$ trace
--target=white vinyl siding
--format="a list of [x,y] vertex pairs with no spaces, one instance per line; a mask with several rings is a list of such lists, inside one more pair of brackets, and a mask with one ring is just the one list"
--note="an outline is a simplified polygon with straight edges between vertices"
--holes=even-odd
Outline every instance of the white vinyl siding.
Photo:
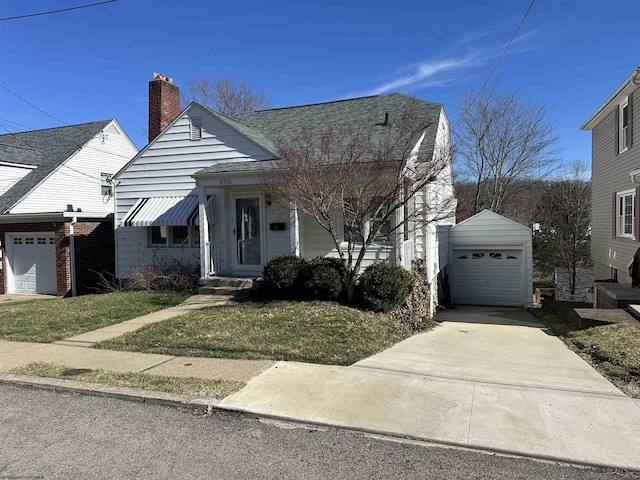
[[0,165],[0,196],[8,190],[27,174],[31,172],[32,169],[23,167],[6,165]]
[[[218,162],[228,162],[242,160],[262,160],[272,158],[270,154],[199,106],[194,104],[188,109],[131,163],[118,174],[116,193],[116,235],[117,261],[116,272],[119,277],[128,277],[133,267],[151,262],[154,257],[167,262],[174,260],[195,265],[199,264],[200,252],[198,247],[178,248],[148,247],[147,233],[145,228],[119,226],[123,217],[139,198],[146,197],[198,195],[193,174]],[[212,240],[222,246],[218,203],[214,202],[217,217],[213,226]],[[201,139],[196,142],[191,140],[192,128],[191,117],[201,118]]]
[[[101,194],[101,172],[108,171],[117,171],[136,155],[137,149],[125,135],[103,134],[99,133],[79,150],[75,153],[62,165],[11,209],[10,213],[58,212],[67,210],[69,205],[76,211],[105,214],[105,216],[113,212],[113,206],[112,199]],[[114,122],[107,128],[116,126]]]

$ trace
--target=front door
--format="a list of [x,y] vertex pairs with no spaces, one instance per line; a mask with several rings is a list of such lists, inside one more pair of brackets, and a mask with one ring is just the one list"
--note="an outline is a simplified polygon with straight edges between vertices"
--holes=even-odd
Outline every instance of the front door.
[[234,268],[240,270],[260,270],[262,265],[261,214],[261,207],[260,196],[253,196],[233,197],[233,204],[235,217],[232,221],[232,243],[234,251],[232,253]]

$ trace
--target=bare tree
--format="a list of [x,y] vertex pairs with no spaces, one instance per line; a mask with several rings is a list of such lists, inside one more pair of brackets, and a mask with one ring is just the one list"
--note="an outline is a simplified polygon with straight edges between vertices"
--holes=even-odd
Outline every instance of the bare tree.
[[527,103],[518,91],[511,91],[500,95],[494,88],[478,94],[468,93],[464,95],[460,108],[459,128],[455,132],[455,151],[461,165],[458,173],[462,180],[473,183],[471,213],[475,214],[484,209],[489,209],[497,213],[503,213],[506,204],[512,197],[530,186],[532,182],[524,182],[520,180],[543,180],[559,165],[559,151],[557,147],[557,138],[553,132],[553,125],[547,118],[550,109],[546,106]]
[[276,166],[264,172],[263,178],[266,190],[278,204],[295,207],[298,212],[310,216],[330,234],[338,254],[347,269],[347,296],[349,301],[354,301],[354,289],[362,262],[368,249],[383,236],[411,231],[429,222],[434,222],[452,215],[455,207],[453,193],[444,188],[427,188],[432,185],[451,183],[449,148],[434,152],[433,159],[417,159],[417,154],[425,135],[426,124],[410,109],[391,117],[383,124],[373,124],[358,126],[332,126],[320,131],[305,130],[293,140],[279,143],[280,160],[276,161]]
[[570,173],[567,178],[550,183],[549,189],[544,202],[545,208],[544,215],[545,221],[541,228],[539,245],[537,251],[539,258],[537,262],[553,267],[558,266],[564,268],[568,275],[571,295],[576,293],[577,272],[581,269],[591,265],[590,236],[590,217],[591,213],[590,188],[590,183],[584,169],[579,161],[574,161],[570,167]]
[[244,81],[237,82],[226,76],[219,76],[211,79],[205,78],[187,80],[181,94],[181,99],[184,106],[193,101],[197,102],[227,116],[232,116],[238,113],[271,107],[271,102],[264,90],[255,88],[252,84]]

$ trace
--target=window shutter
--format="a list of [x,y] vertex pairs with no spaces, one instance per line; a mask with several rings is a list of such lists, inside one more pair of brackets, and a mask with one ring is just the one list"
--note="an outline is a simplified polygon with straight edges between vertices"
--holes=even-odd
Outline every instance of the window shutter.
[[612,238],[616,239],[616,235],[617,229],[616,231],[617,217],[617,197],[616,192],[613,192],[612,195]]
[[619,105],[615,108],[614,112],[615,128],[615,153],[617,156],[620,152],[620,138],[619,129],[620,117],[620,109]]
[[627,113],[628,117],[627,138],[627,147],[630,149],[633,145],[633,92],[628,97],[628,104]]
[[640,243],[640,186],[636,186],[635,190],[634,209],[634,228],[635,240]]

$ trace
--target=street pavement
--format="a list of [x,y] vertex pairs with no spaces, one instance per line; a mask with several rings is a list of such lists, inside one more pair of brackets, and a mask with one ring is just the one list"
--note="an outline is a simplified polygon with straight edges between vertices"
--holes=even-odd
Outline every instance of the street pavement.
[[[263,417],[348,428],[353,430],[463,447],[581,464],[640,470],[640,400],[627,397],[552,335],[528,313],[522,310],[468,307],[438,313],[440,324],[431,331],[416,335],[383,352],[348,367],[317,365],[292,362],[260,362],[214,359],[196,359],[126,352],[114,352],[64,344],[46,345],[0,341],[0,381],[69,386],[77,390],[94,390],[100,394],[153,400],[154,394],[131,389],[119,390],[62,380],[30,379],[7,374],[8,370],[35,361],[60,363],[74,368],[102,368],[106,370],[144,372],[164,375],[238,379],[249,381],[242,390],[223,399],[205,399],[158,395],[162,399],[192,405],[249,413]],[[88,344],[92,334],[85,334]]]
[[333,428],[310,428],[295,424],[260,421],[247,415],[235,415],[217,411],[210,415],[105,398],[55,393],[47,391],[0,385],[0,478],[84,479],[214,479],[235,480],[258,479],[312,479],[323,480],[378,479],[483,480],[507,478],[529,479],[607,480],[637,478],[636,473],[583,469],[570,466],[416,443],[401,443]]

